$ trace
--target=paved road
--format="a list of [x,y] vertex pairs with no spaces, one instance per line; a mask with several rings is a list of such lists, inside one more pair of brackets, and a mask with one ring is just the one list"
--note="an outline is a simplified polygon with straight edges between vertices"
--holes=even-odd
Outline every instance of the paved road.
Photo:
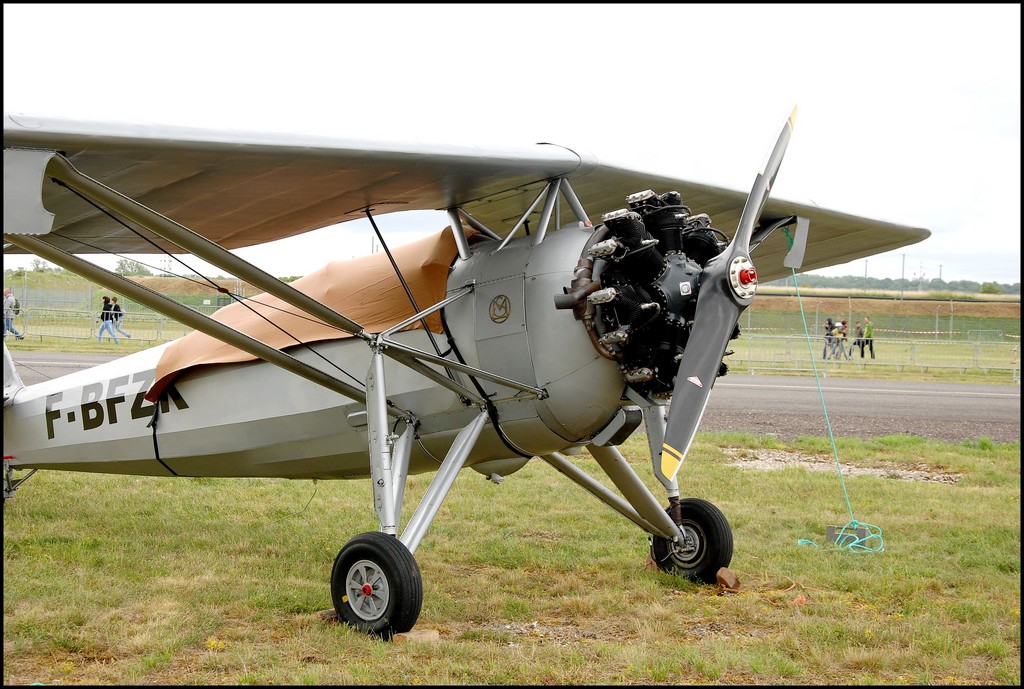
[[984,437],[997,442],[1020,442],[1020,386],[1016,384],[1001,385],[915,382],[911,381],[823,379],[820,388],[813,377],[751,376],[741,374],[727,376],[717,381],[701,426],[702,430],[717,431],[745,430],[760,435],[775,435],[786,440],[802,435],[826,436],[830,427],[836,437],[877,437],[887,435],[906,434],[955,443]]
[[51,352],[21,351],[13,350],[11,352],[18,373],[25,385],[31,385],[116,359],[119,355],[113,354],[95,354]]
[[[813,377],[758,376],[731,374],[717,381],[700,429],[710,431],[743,431],[790,440],[802,435],[828,436],[830,426],[835,437],[856,436],[868,438],[902,433],[932,439],[956,442],[984,437],[997,442],[1020,442],[1020,388],[1018,384],[994,385],[861,380],[822,379],[820,388]],[[117,358],[113,355],[13,351],[16,367],[26,385]]]

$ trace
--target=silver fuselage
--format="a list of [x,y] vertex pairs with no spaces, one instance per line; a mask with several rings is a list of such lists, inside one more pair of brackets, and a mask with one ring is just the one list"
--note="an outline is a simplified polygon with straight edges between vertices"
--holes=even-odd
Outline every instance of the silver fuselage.
[[[264,361],[200,366],[181,374],[157,410],[142,398],[152,383],[164,344],[84,371],[19,389],[4,411],[4,449],[12,466],[126,474],[237,477],[352,478],[369,475],[366,405]],[[537,456],[582,446],[612,420],[622,403],[625,385],[617,364],[597,354],[584,327],[569,310],[555,310],[553,297],[572,281],[574,268],[591,229],[562,228],[535,246],[531,237],[514,240],[497,252],[498,242],[478,243],[467,260],[457,260],[448,279],[449,294],[472,282],[475,290],[444,308],[443,317],[464,363],[547,391],[541,400],[482,379],[477,382],[493,400],[504,440],[491,423],[486,427],[465,464],[512,471],[525,461],[516,450]],[[412,412],[419,423],[410,461],[410,474],[436,470],[459,431],[480,414],[480,409],[419,373],[391,359],[385,359],[385,389],[395,408]],[[288,353],[311,365],[337,374],[338,368],[364,382],[372,353],[366,341],[354,337],[292,348]],[[394,334],[394,340],[427,352],[435,351],[424,330]],[[434,335],[439,347],[454,361],[445,335]],[[474,387],[464,374],[455,374],[466,387]]]

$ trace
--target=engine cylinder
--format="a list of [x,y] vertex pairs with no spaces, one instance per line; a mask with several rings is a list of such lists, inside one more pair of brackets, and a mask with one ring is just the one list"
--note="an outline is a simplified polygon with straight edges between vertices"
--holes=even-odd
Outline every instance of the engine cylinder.
[[[627,197],[629,208],[604,215],[609,247],[614,242],[630,249],[624,252],[603,250],[592,253],[593,279],[600,284],[600,293],[614,294],[614,298],[593,300],[596,341],[618,361],[626,382],[641,393],[657,396],[670,396],[680,357],[689,339],[703,266],[726,246],[705,213],[692,215],[677,191],[659,196],[648,190]],[[629,338],[617,336],[617,332],[629,332]]]

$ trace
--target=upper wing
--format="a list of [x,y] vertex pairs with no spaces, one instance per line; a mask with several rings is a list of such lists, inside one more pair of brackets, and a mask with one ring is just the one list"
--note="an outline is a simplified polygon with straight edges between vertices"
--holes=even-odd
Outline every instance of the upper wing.
[[[459,206],[498,233],[520,220],[548,179],[566,177],[594,223],[605,213],[625,206],[627,195],[649,188],[660,193],[677,189],[693,212],[708,212],[715,226],[730,235],[734,232],[747,194],[610,165],[560,146],[541,143],[526,149],[486,149],[440,145],[403,145],[295,135],[240,133],[164,126],[51,120],[7,114],[4,123],[4,147],[62,152],[78,170],[228,249],[260,244],[365,216],[367,208],[378,214],[403,210],[444,209]],[[762,218],[802,215],[810,219],[810,234],[802,270],[834,265],[921,241],[931,234],[926,230],[857,217],[769,198]],[[62,187],[44,183],[41,202],[54,216],[53,232],[45,240],[71,253],[123,253],[182,252],[162,239],[145,240]],[[777,231],[761,244],[754,256],[762,282],[790,273],[781,263],[788,250],[786,238]],[[17,233],[9,219],[5,192],[5,233]],[[13,186],[5,152],[5,189]]]

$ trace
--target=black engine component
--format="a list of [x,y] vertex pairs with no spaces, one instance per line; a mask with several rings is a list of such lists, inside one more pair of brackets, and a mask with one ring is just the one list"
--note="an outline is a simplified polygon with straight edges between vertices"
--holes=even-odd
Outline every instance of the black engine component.
[[[565,290],[566,295],[576,294],[586,299],[586,306],[575,304],[574,312],[587,326],[595,346],[602,355],[618,362],[627,383],[639,392],[655,397],[671,396],[676,372],[691,331],[703,269],[709,260],[723,251],[728,243],[726,235],[712,227],[708,214],[691,214],[678,192],[669,192],[660,196],[649,190],[627,197],[628,207],[605,215],[598,240],[588,244],[580,264],[587,263],[587,290],[576,284]],[[557,308],[569,308],[570,300],[560,294],[556,299]]]

